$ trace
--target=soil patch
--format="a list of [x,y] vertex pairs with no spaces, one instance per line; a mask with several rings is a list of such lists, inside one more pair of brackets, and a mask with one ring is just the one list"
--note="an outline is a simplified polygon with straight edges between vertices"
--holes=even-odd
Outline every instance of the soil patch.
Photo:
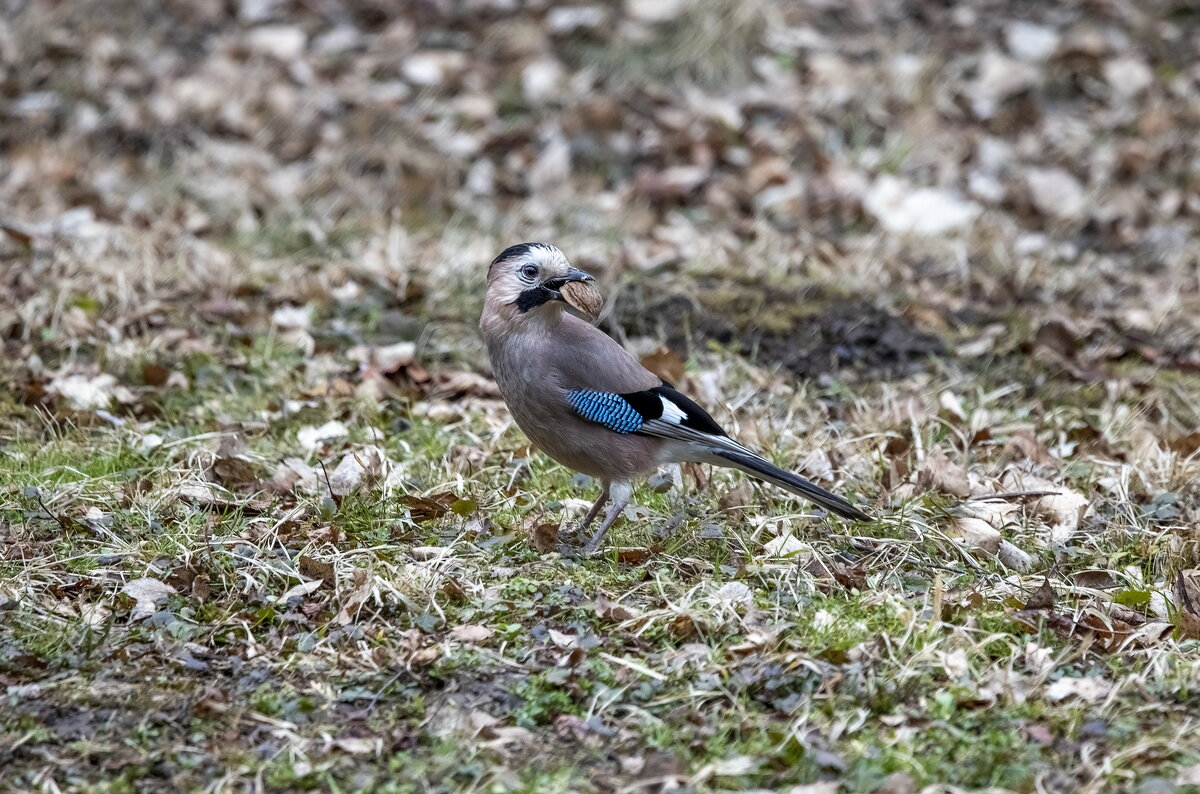
[[729,346],[762,363],[777,364],[804,378],[848,369],[872,377],[899,377],[922,368],[929,356],[945,353],[944,342],[903,318],[863,300],[803,290],[774,289],[758,286],[721,284],[699,288],[690,294],[655,295],[643,288],[634,288],[621,296],[612,319],[629,334],[661,338],[670,347],[685,355],[710,341]]

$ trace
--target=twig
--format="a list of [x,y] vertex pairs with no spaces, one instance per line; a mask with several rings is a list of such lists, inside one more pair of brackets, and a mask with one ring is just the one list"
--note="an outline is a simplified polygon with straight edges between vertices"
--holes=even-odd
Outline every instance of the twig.
[[320,465],[322,473],[329,495],[330,500],[338,507],[340,508],[341,504],[341,500],[332,490],[331,484],[324,461],[319,459],[318,460],[318,464]]
[[1054,491],[1025,491],[975,495],[968,497],[967,501],[975,501],[1006,500],[1012,498],[1038,497],[1052,495],[1058,495],[1062,492]]
[[[71,531],[74,527],[75,522],[68,517],[61,516],[51,510],[45,502],[42,496],[41,489],[36,486],[32,487],[33,494],[37,502],[44,512],[58,524],[63,531],[67,532]],[[25,490],[28,496],[29,488]]]

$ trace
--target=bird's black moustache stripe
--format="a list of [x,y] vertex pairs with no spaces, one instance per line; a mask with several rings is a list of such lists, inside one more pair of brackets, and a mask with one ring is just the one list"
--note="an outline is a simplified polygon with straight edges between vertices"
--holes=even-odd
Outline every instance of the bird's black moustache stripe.
[[528,312],[552,300],[555,296],[553,292],[542,286],[535,286],[527,289],[521,292],[515,302],[517,309],[522,313]]

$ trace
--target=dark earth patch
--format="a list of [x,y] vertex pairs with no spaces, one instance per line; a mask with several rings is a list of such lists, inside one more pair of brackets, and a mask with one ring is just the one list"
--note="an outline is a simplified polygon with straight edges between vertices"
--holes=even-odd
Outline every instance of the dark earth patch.
[[735,348],[762,364],[776,364],[806,379],[847,369],[876,377],[897,377],[921,369],[928,357],[946,353],[945,343],[936,336],[918,328],[904,318],[861,299],[821,294],[812,290],[793,290],[714,282],[688,294],[677,292],[659,296],[640,286],[629,289],[620,296],[606,324],[617,324],[629,335],[657,337],[684,355],[711,341]]

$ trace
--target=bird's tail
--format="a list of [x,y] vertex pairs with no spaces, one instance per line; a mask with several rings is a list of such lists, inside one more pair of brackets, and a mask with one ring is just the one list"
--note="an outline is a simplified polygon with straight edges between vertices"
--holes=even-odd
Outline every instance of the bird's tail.
[[791,472],[778,468],[763,458],[747,450],[732,449],[721,447],[708,450],[716,457],[711,461],[716,464],[738,469],[760,479],[800,496],[845,518],[857,521],[872,521],[873,517],[840,497]]

